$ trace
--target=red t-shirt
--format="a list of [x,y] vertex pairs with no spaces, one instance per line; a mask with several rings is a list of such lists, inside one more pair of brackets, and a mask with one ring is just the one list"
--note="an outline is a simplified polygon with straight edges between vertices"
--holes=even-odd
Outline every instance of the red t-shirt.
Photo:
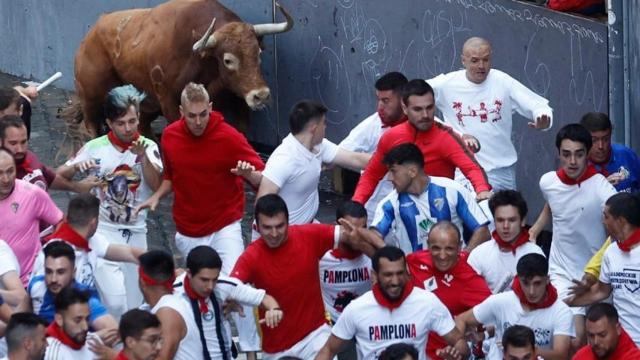
[[[628,334],[623,329],[620,335],[618,345],[615,350],[606,360],[640,360],[640,351]],[[598,360],[591,349],[591,345],[585,345],[574,355],[573,360]]]
[[[246,283],[252,283],[257,288],[263,289],[277,300],[284,314],[282,322],[274,330],[262,325],[264,352],[275,353],[288,349],[326,322],[325,311],[321,293],[319,274],[319,261],[327,251],[333,248],[335,243],[335,226],[319,224],[289,225],[287,239],[280,247],[273,249],[268,247],[262,238],[251,243],[237,261],[231,275]],[[264,317],[262,309],[260,317]]]
[[413,143],[421,149],[425,162],[424,170],[428,175],[453,178],[456,167],[460,168],[463,173],[471,182],[476,192],[487,191],[491,189],[484,171],[460,138],[448,127],[437,122],[435,122],[429,131],[419,132],[408,121],[392,128],[383,134],[373,155],[359,181],[354,194],[353,200],[364,204],[372,195],[378,183],[386,174],[388,169],[383,163],[383,158],[394,146],[405,143]]
[[264,163],[242,134],[225,122],[221,114],[217,112],[211,112],[210,120],[202,136],[196,137],[189,131],[183,118],[171,124],[164,130],[161,143],[163,154],[164,178],[171,181],[174,193],[173,216],[178,232],[186,236],[197,237],[209,235],[242,218],[244,209],[244,196],[243,179],[231,173],[230,169],[235,168],[238,160],[248,161],[259,170],[264,170]]
[[[407,256],[408,267],[414,281],[415,286],[431,291],[441,300],[454,317],[470,309],[490,296],[491,292],[484,278],[477,274],[467,262],[468,252],[461,252],[458,261],[450,271],[444,273],[437,270],[433,264],[430,252],[422,250],[411,254]],[[436,354],[437,350],[447,346],[446,341],[435,332],[430,332],[427,345],[427,355],[432,359],[440,359]]]
[[41,163],[35,154],[30,151],[27,151],[24,161],[18,164],[16,168],[16,177],[23,180],[31,183],[46,191],[47,191],[57,174],[53,170]]

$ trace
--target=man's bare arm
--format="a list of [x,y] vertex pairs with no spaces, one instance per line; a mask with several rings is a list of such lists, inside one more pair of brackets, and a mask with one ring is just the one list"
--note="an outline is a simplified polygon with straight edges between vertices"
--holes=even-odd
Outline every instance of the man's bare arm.
[[348,341],[337,337],[335,335],[331,334],[329,338],[325,344],[316,357],[315,360],[330,360],[334,358],[336,354],[340,352],[347,344]]
[[187,330],[184,320],[180,314],[171,308],[163,307],[156,314],[161,323],[163,341],[163,345],[157,360],[173,360],[181,341],[186,335]]
[[482,226],[475,230],[470,239],[468,244],[467,249],[469,252],[471,251],[476,247],[486,241],[489,240],[491,236],[489,231],[488,226],[484,225],[486,226]]

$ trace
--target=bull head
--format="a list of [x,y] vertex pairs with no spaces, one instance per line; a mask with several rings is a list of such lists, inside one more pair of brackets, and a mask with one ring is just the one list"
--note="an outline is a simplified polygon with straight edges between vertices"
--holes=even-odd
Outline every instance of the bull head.
[[232,22],[225,24],[214,31],[216,20],[215,17],[202,37],[193,44],[192,50],[204,57],[206,53],[210,53],[219,60],[220,80],[236,94],[245,100],[248,106],[254,110],[264,107],[270,99],[270,91],[264,80],[260,71],[260,62],[259,58],[260,50],[258,38],[265,35],[282,33],[291,29],[293,25],[293,19],[289,13],[276,2],[277,6],[286,18],[286,22],[254,25],[237,22]]

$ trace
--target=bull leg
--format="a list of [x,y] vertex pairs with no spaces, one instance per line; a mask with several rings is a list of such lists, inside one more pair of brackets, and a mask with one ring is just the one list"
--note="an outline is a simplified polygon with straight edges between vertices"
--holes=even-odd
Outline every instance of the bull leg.
[[216,96],[212,99],[214,110],[222,112],[225,116],[225,120],[243,134],[247,133],[249,126],[251,112],[245,101],[229,91],[223,91],[215,95]]
[[148,97],[140,104],[140,112],[138,129],[141,134],[157,142],[157,137],[153,131],[151,125],[154,120],[158,118],[161,114],[160,107],[156,100],[152,98]]

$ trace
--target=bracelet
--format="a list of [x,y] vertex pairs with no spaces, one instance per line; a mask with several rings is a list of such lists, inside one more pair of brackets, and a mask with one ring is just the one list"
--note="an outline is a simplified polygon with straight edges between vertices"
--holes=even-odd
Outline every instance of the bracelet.
[[278,307],[270,309],[270,311],[274,311],[277,310],[278,311],[282,311],[282,309]]

